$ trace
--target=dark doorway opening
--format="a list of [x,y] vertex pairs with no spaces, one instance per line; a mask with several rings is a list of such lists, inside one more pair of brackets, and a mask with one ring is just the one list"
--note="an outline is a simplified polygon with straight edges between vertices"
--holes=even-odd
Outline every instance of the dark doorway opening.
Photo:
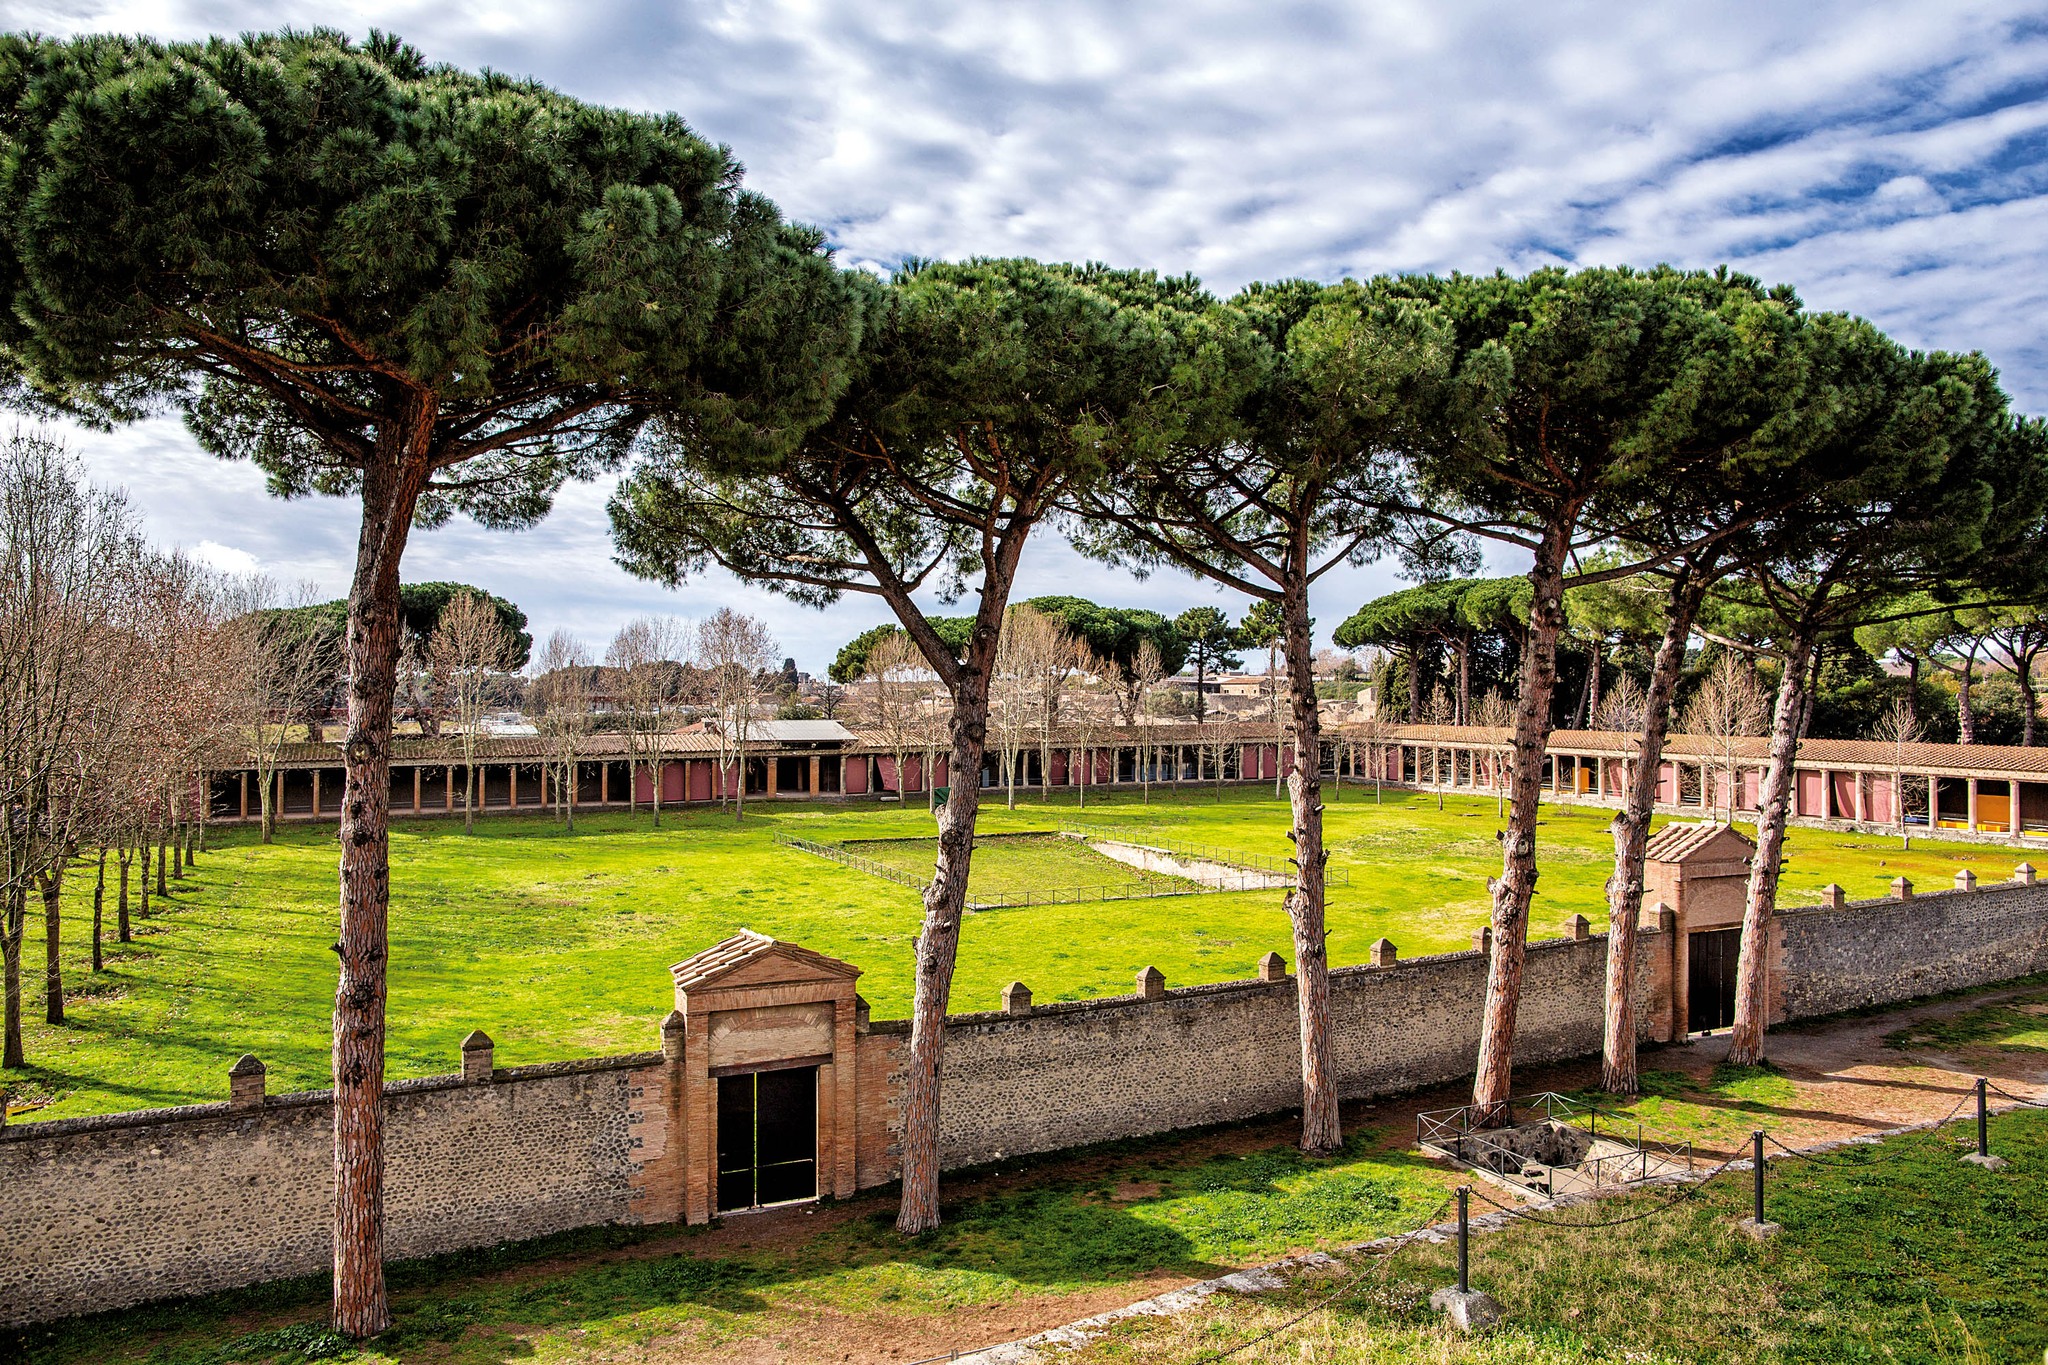
[[1712,1031],[1730,1027],[1734,1017],[1741,935],[1739,927],[1720,930],[1692,932],[1688,942],[1688,1032]]
[[817,1067],[811,1066],[718,1077],[717,1202],[720,1213],[811,1199],[817,1197]]

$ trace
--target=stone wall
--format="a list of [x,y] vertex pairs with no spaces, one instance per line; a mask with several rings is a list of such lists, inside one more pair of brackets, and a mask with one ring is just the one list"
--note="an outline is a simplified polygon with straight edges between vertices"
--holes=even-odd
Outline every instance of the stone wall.
[[1781,908],[1776,917],[1775,1019],[1789,1020],[1890,1003],[2048,970],[2048,886],[2010,883],[1910,897],[1853,903],[1842,907]]
[[[331,1102],[321,1093],[275,1098],[257,1108],[206,1105],[9,1127],[0,1141],[0,1323],[12,1325],[323,1271],[329,1265],[332,1150]],[[449,1076],[391,1085],[386,1100],[387,1248],[395,1259],[486,1245],[629,1218],[638,1168],[639,1104],[653,1055],[500,1071],[490,1083],[466,1084]]]
[[[1168,991],[1154,1001],[1135,996],[1037,1007],[1029,1015],[987,1014],[955,1017],[949,1024],[942,1088],[942,1163],[950,1167],[1282,1111],[1299,1105],[1300,1068],[1294,979],[1238,982]],[[1487,967],[1483,954],[1468,951],[1379,967],[1346,967],[1331,972],[1334,1046],[1341,1094],[1353,1099],[1411,1090],[1468,1076],[1476,1059]],[[1518,1065],[1596,1053],[1601,1045],[1605,936],[1530,944],[1515,1054]],[[1641,935],[1641,992],[1646,1006],[1665,978],[1657,964],[1669,954],[1664,935]]]

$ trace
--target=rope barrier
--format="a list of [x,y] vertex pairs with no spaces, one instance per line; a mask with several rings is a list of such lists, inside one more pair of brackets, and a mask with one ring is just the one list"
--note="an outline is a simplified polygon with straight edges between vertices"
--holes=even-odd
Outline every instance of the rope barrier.
[[1987,1080],[1986,1085],[1988,1090],[1995,1093],[2019,1106],[2027,1108],[2048,1108],[2048,1100],[2028,1099],[2013,1095]]
[[[1765,1139],[1785,1154],[1814,1165],[1841,1168],[1862,1168],[1905,1155],[1907,1149],[1897,1148],[1889,1152],[1879,1150],[1874,1144],[1855,1143],[1844,1146],[1870,1151],[1873,1155],[1855,1160],[1840,1160],[1814,1153],[1791,1148],[1774,1135],[1766,1132]],[[1928,1126],[1934,1129],[1941,1128],[1956,1118],[1975,1098],[1974,1090],[1966,1093],[1945,1117]]]
[[1688,1182],[1678,1193],[1655,1208],[1622,1218],[1592,1222],[1545,1218],[1522,1206],[1503,1204],[1474,1186],[1472,1192],[1483,1201],[1515,1218],[1541,1225],[1569,1229],[1595,1230],[1632,1224],[1662,1214],[1695,1197],[1712,1181],[1747,1158],[1738,1156],[1730,1158],[1700,1180]]
[[1425,1225],[1401,1236],[1380,1255],[1354,1273],[1348,1280],[1321,1300],[1284,1322],[1228,1348],[1197,1359],[1190,1365],[1214,1365],[1283,1334],[1355,1290],[1371,1275],[1383,1272],[1400,1252],[1433,1233],[1439,1217],[1450,1207],[1452,1200],[1447,1199],[1438,1205]]

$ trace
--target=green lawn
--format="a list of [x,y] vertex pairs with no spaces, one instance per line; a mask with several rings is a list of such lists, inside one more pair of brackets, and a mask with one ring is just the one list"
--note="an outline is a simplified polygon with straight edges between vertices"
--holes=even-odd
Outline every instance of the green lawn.
[[[970,902],[995,902],[1032,895],[1075,900],[1184,894],[1199,889],[1199,884],[1186,878],[1135,868],[1090,849],[1084,842],[1056,834],[991,837],[978,843],[970,870]],[[936,855],[936,838],[859,839],[842,845],[848,853],[883,864],[902,874],[929,879]]]
[[[2041,1361],[2048,1344],[2048,1115],[2036,1110],[1993,1120],[1993,1147],[2013,1163],[2005,1173],[1988,1174],[1956,1160],[1964,1124],[1828,1154],[1829,1166],[1775,1159],[1768,1169],[1767,1216],[1786,1230],[1762,1247],[1734,1233],[1732,1222],[1746,1213],[1749,1175],[1721,1178],[1697,1199],[1629,1226],[1583,1231],[1525,1224],[1472,1240],[1471,1283],[1503,1301],[1509,1321],[1481,1337],[1458,1337],[1427,1307],[1430,1291],[1456,1280],[1452,1245],[1415,1244],[1371,1274],[1361,1287],[1290,1329],[1285,1324],[1343,1283],[1331,1276],[1305,1277],[1274,1296],[1220,1297],[1182,1317],[1132,1321],[1070,1360],[1080,1365],[1190,1365],[1234,1346],[1243,1365],[1605,1365],[1843,1365],[1985,1365]],[[1551,1216],[1590,1221],[1620,1218],[1666,1196],[1645,1195]]]
[[[714,810],[666,811],[656,832],[645,814],[585,816],[572,837],[539,815],[485,819],[471,838],[451,821],[405,822],[393,832],[389,1069],[392,1079],[455,1070],[458,1040],[475,1027],[493,1035],[502,1066],[657,1046],[657,1023],[672,1004],[666,967],[744,927],[802,943],[865,968],[861,988],[880,1019],[905,1013],[920,902],[914,890],[775,843],[777,831],[826,842],[861,837],[929,838],[930,816],[914,808],[762,804],[740,825]],[[40,916],[32,916],[24,950],[28,1069],[4,1073],[12,1104],[55,1117],[224,1098],[227,1068],[245,1051],[266,1061],[273,1093],[327,1084],[335,908],[334,826],[291,828],[267,848],[246,831],[215,832],[215,847],[96,979],[87,972],[90,872],[71,879],[65,923],[69,1022],[59,1029],[43,1025]],[[953,997],[956,1010],[994,1009],[1003,984],[1022,979],[1043,1002],[1128,992],[1137,970],[1155,964],[1175,986],[1247,977],[1267,950],[1293,957],[1279,892],[1244,892],[994,910],[967,920]],[[1352,879],[1331,892],[1329,948],[1336,964],[1364,962],[1375,939],[1389,936],[1405,957],[1464,948],[1487,914],[1486,880],[1499,866],[1494,802],[1388,793],[1383,804],[1352,788],[1327,804],[1332,863]],[[1088,823],[1164,840],[1284,857],[1288,807],[1259,786],[1226,791],[1089,799]],[[1889,839],[1793,831],[1786,899],[1812,900],[1829,880],[1871,896],[1902,871],[1924,887],[1947,885],[1962,865],[1995,882],[2017,858],[2004,850],[1924,842],[1905,854]],[[1574,911],[1600,922],[1611,843],[1605,813],[1555,808],[1545,812],[1535,933],[1550,934]],[[1046,830],[1073,806],[984,807],[985,830]]]

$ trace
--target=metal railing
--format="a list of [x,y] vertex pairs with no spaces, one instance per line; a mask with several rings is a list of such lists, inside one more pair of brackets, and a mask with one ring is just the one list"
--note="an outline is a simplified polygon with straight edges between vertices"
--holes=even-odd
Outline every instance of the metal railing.
[[[1694,1170],[1696,1159],[1692,1143],[1650,1135],[1638,1119],[1551,1091],[1494,1103],[1418,1113],[1416,1123],[1417,1145],[1498,1177],[1526,1191],[1546,1195],[1611,1187]],[[1570,1163],[1547,1163],[1504,1140],[1504,1135],[1538,1126],[1564,1128],[1586,1134],[1587,1149]],[[1602,1141],[1615,1145],[1617,1150],[1599,1151]]]
[[[1213,863],[1239,870],[1292,879],[1296,873],[1295,860],[1289,857],[1278,857],[1179,841],[1161,842],[1139,833],[1110,826],[1063,821],[1059,832],[1085,840],[1104,840],[1177,857]],[[1325,885],[1350,885],[1350,879],[1347,869],[1325,866]]]

